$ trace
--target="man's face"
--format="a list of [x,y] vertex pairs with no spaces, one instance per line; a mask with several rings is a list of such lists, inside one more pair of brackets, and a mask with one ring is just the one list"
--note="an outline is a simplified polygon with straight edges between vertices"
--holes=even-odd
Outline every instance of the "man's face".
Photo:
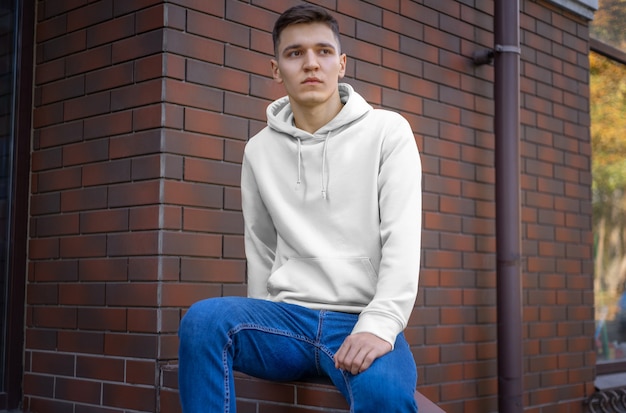
[[281,33],[277,49],[278,53],[276,60],[272,60],[272,66],[273,76],[276,81],[283,84],[292,103],[304,107],[311,107],[322,105],[338,93],[338,82],[345,74],[346,55],[340,53],[338,42],[330,28],[322,23],[307,23],[288,26]]

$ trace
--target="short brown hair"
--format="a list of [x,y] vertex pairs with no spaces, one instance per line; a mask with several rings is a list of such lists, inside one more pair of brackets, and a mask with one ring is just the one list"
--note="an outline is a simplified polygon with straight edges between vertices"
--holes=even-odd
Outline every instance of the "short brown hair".
[[337,21],[329,12],[322,8],[311,4],[302,4],[290,8],[283,12],[276,21],[273,30],[272,35],[275,54],[278,55],[278,45],[282,31],[290,25],[306,23],[322,23],[327,25],[332,31],[340,47],[339,32],[339,27]]

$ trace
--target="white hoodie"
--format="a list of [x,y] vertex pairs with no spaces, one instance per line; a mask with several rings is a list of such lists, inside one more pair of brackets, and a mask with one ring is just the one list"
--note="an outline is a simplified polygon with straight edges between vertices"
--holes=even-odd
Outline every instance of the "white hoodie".
[[407,121],[397,113],[373,108],[347,84],[339,84],[339,91],[344,107],[336,117],[313,134],[295,127],[289,99],[285,97],[273,102],[267,109],[268,126],[250,139],[245,148],[241,182],[243,211],[245,222],[245,245],[248,264],[248,297],[298,304],[304,307],[361,314],[352,332],[370,332],[394,345],[396,337],[406,326],[417,295],[420,259],[421,221],[421,163],[412,131]]

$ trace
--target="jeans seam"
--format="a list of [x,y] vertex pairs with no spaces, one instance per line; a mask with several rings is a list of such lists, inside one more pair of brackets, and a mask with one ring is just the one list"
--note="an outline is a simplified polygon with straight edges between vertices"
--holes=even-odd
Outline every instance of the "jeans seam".
[[230,413],[231,394],[230,393],[230,370],[228,366],[228,352],[233,342],[232,338],[238,333],[244,330],[255,330],[271,334],[279,335],[296,339],[313,345],[316,349],[320,347],[315,341],[310,339],[305,336],[278,329],[261,326],[250,323],[244,323],[232,328],[227,332],[228,340],[225,345],[222,354],[222,358],[224,374],[224,384],[225,396],[224,413]]

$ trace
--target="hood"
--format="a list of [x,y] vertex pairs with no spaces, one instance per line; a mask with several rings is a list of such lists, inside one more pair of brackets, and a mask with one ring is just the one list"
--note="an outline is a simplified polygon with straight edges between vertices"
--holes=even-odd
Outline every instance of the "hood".
[[338,85],[340,98],[344,105],[341,111],[328,123],[312,134],[297,128],[295,125],[293,114],[288,96],[279,99],[270,104],[267,109],[267,122],[269,127],[274,130],[288,135],[295,139],[305,139],[313,137],[326,137],[329,133],[333,134],[344,128],[373,109],[349,84],[341,83]]
[[332,134],[336,134],[348,127],[353,122],[362,117],[373,109],[350,85],[343,83],[338,84],[340,99],[344,105],[341,111],[328,123],[312,134],[300,129],[295,126],[294,118],[288,96],[277,100],[268,106],[267,111],[268,126],[272,129],[286,135],[297,142],[297,151],[296,158],[297,166],[296,191],[300,188],[302,176],[302,141],[312,139],[323,140],[323,150],[320,162],[321,188],[322,199],[327,199],[327,159],[328,141]]

